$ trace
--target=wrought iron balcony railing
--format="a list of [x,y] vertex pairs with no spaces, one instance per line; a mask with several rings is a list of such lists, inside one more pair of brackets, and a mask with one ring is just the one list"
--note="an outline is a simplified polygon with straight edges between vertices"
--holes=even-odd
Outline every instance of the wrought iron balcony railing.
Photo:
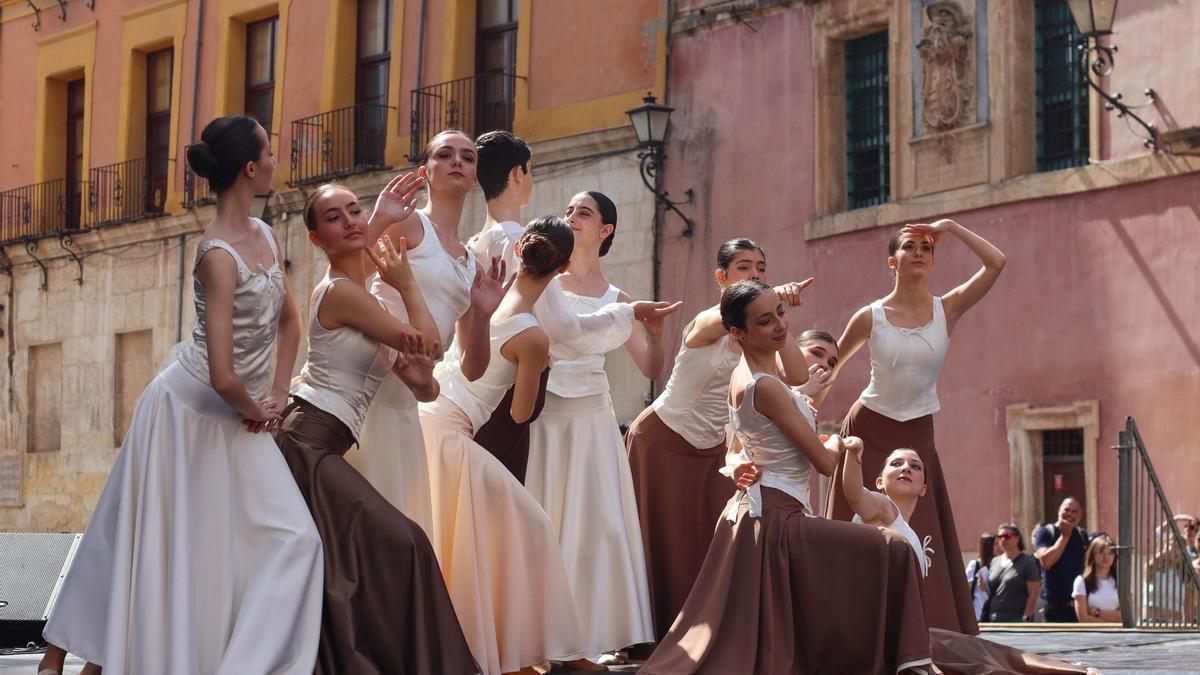
[[164,214],[167,183],[165,176],[158,180],[153,180],[146,157],[90,169],[85,220],[88,227],[93,227],[127,222]]
[[460,129],[473,138],[483,132],[494,130],[511,130],[513,125],[516,74],[504,72],[493,72],[436,84],[412,91],[412,109],[410,123],[410,161],[416,161],[424,147],[433,136],[445,129]]
[[56,179],[0,192],[0,243],[9,243],[23,239],[56,232],[77,231],[81,224],[81,209],[84,184],[80,183],[69,184],[66,179]]
[[185,169],[184,184],[184,199],[183,206],[188,209],[193,209],[199,206],[215,203],[215,193],[211,192],[208,182],[205,178],[197,176],[188,165]]
[[359,172],[386,169],[385,154],[389,106],[377,104],[359,104],[292,121],[291,126],[291,160],[292,174],[289,186],[312,185]]

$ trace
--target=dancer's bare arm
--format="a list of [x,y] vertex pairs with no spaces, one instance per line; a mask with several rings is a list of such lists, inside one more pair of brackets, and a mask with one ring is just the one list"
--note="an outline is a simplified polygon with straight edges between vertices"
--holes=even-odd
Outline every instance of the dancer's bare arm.
[[943,235],[948,233],[962,241],[980,260],[984,264],[971,278],[942,296],[943,306],[946,316],[948,333],[952,331],[959,318],[985,296],[997,280],[1006,263],[1006,256],[996,247],[982,237],[974,233],[965,227],[949,219],[941,219],[926,226],[920,225],[905,227],[907,231],[931,235],[936,240]]
[[[844,450],[845,458],[842,464],[842,488],[849,506],[867,525],[889,526],[897,516],[895,507],[887,496],[867,489],[864,485],[861,465],[864,447],[861,439],[852,436],[840,439],[840,445]],[[838,436],[830,436],[830,442]]]
[[523,423],[533,415],[540,386],[541,375],[547,365],[549,356],[549,339],[540,328],[534,327],[525,330],[512,338],[501,348],[501,356],[517,363],[517,372],[510,411],[510,415],[515,423]]
[[[661,374],[665,360],[662,342],[662,338],[664,331],[663,321],[666,316],[659,316],[651,319],[637,321],[634,326],[629,339],[625,343],[626,350],[630,355],[644,376],[651,379],[655,379]],[[623,291],[619,291],[618,302],[633,303],[633,298]]]
[[[867,342],[871,335],[872,317],[870,306],[866,306],[855,312],[838,341],[838,351],[839,359],[833,370],[832,378],[836,378],[844,364]],[[827,387],[813,395],[814,406],[819,407],[828,394],[831,387]]]
[[[776,359],[784,382],[790,386],[797,386],[805,384],[808,380],[809,372],[807,361],[795,340],[787,339]],[[802,281],[784,284],[774,289],[782,302],[789,308],[797,307],[802,304],[802,292],[813,283],[815,277],[810,277]]]
[[772,379],[762,379],[755,389],[754,404],[755,410],[775,423],[786,436],[794,443],[821,474],[827,476],[833,476],[840,453],[834,436],[824,445],[820,440],[803,415],[796,407],[792,400],[792,396],[783,383]]

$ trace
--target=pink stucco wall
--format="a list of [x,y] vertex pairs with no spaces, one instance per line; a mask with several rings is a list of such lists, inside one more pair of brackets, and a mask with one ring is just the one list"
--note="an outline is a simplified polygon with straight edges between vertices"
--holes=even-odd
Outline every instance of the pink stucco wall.
[[[1011,501],[1005,410],[1009,404],[1059,405],[1098,399],[1101,417],[1098,457],[1099,526],[1116,531],[1116,457],[1111,448],[1127,414],[1136,418],[1174,509],[1200,510],[1196,481],[1200,468],[1192,418],[1200,401],[1200,291],[1196,271],[1200,265],[1199,174],[1117,188],[949,214],[993,242],[1008,254],[1008,266],[992,293],[958,324],[939,387],[943,410],[935,416],[938,443],[955,505],[960,541],[969,548],[980,533],[1010,519]],[[810,7],[798,7],[756,19],[757,34],[740,25],[673,37],[670,104],[675,107],[665,185],[677,197],[687,186],[697,190],[697,203],[682,207],[697,219],[697,234],[690,239],[677,236],[683,225],[673,214],[665,215],[661,297],[686,301],[682,317],[669,328],[675,341],[682,324],[718,298],[711,276],[717,245],[733,236],[751,236],[766,247],[771,282],[816,276],[803,307],[791,313],[794,333],[813,326],[839,334],[854,311],[891,290],[885,259],[890,227],[805,242],[803,224],[814,215],[814,118]],[[1146,57],[1147,42],[1129,35],[1140,22],[1195,24],[1195,8],[1170,8],[1135,13],[1122,28],[1119,70],[1160,82],[1183,123],[1200,101],[1200,91],[1182,81],[1186,68],[1162,69],[1159,49]],[[821,419],[840,420],[866,383],[869,363],[865,351],[849,362],[821,412]],[[951,239],[940,247],[930,289],[939,294],[968,277],[979,265],[964,247]],[[1108,157],[1145,153],[1120,122],[1103,127],[1113,136]],[[1194,48],[1175,52],[1195,67]],[[1187,32],[1177,27],[1166,30],[1169,41]]]

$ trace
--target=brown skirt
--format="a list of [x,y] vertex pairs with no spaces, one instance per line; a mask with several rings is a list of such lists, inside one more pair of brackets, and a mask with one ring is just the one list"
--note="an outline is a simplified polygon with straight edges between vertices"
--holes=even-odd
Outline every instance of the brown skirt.
[[718,472],[725,462],[725,443],[699,450],[664,423],[652,407],[647,407],[626,432],[626,444],[636,498],[646,561],[655,639],[662,640],[688,596],[713,538],[713,528],[725,504],[735,491],[732,481]]
[[930,643],[934,664],[939,672],[949,675],[1005,675],[1016,673],[1027,675],[1062,675],[1087,673],[1087,668],[1073,665],[1064,661],[1022,651],[974,636],[938,629],[930,629]]
[[317,662],[314,672],[318,675],[345,673],[372,675],[447,673],[473,674],[479,672],[454,611],[435,554],[424,532],[373,489],[368,481],[342,458],[355,440],[347,427],[336,417],[298,398],[291,406],[275,438],[310,509],[324,545],[324,602]]
[[647,675],[706,673],[723,675],[836,673],[848,675],[894,673],[904,668],[929,664],[929,634],[924,620],[920,571],[911,547],[898,537],[881,536],[879,528],[807,517],[800,502],[779,490],[762,487],[763,517],[751,518],[742,504],[736,524],[719,519],[712,543],[695,584],[678,618],[640,673]]
[[[843,422],[842,433],[862,438],[864,446],[862,472],[865,486],[873,488],[875,479],[881,472],[886,458],[894,449],[904,447],[916,450],[924,463],[928,494],[918,502],[910,524],[921,538],[930,537],[929,547],[933,549],[932,560],[925,583],[927,618],[929,626],[973,635],[979,632],[956,531],[949,493],[934,443],[934,429],[931,415],[904,422],[898,422],[875,412],[856,402]],[[839,479],[831,482],[825,515],[831,519],[850,521],[854,514],[845,500]]]
[[543,371],[540,380],[539,389],[532,415],[526,422],[518,423],[511,418],[511,408],[514,388],[510,387],[499,405],[485,424],[475,433],[474,441],[498,459],[520,483],[524,484],[529,454],[529,426],[538,418],[545,403],[548,377],[551,368],[547,367]]

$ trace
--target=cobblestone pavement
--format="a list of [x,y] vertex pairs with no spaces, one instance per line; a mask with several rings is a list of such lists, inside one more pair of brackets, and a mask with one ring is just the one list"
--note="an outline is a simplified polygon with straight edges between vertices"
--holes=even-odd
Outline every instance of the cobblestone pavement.
[[[1200,674],[1200,633],[1157,632],[1113,629],[1092,631],[1002,630],[987,630],[981,637],[1021,649],[1099,668],[1104,675],[1165,675]],[[0,655],[0,675],[34,675],[40,654]],[[65,675],[77,675],[83,663],[73,658],[68,661]],[[633,665],[620,668],[620,672],[635,672]],[[578,671],[553,671],[557,673],[577,675]]]

